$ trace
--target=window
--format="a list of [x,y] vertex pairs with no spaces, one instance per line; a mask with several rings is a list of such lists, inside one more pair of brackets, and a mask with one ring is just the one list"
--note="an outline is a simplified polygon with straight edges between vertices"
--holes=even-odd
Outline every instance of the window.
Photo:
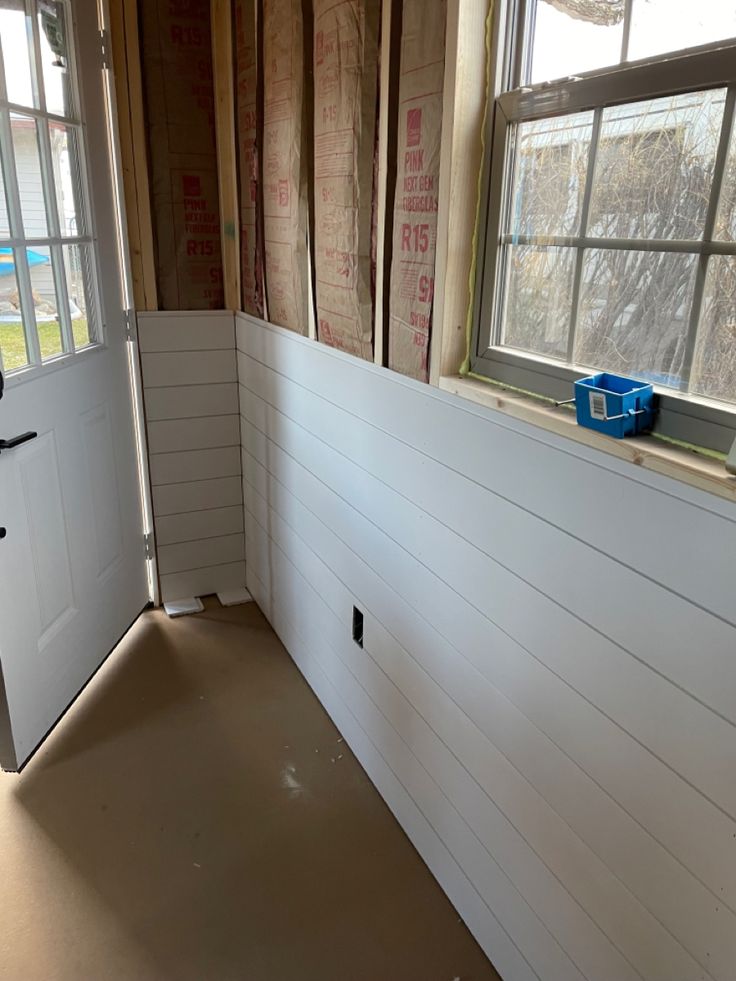
[[79,113],[73,49],[71,10],[67,3],[54,0],[2,0],[0,8],[0,365],[5,373],[30,369],[50,360],[68,356],[100,339],[96,281],[96,265],[84,174],[83,132]]
[[481,241],[472,370],[496,380],[557,399],[570,398],[572,381],[594,370],[605,370],[653,381],[660,396],[656,429],[663,434],[727,452],[736,428],[736,3],[710,0],[507,0],[494,32],[496,98],[491,116],[485,241]]

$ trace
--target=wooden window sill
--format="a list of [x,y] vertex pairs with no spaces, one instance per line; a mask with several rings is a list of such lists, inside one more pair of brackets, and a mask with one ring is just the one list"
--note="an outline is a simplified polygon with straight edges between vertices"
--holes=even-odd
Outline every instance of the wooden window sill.
[[633,464],[680,481],[730,501],[736,502],[736,476],[730,475],[721,462],[703,455],[647,436],[635,437],[618,440],[577,425],[574,413],[493,384],[457,376],[447,376],[439,378],[439,388],[504,413],[559,435],[610,454]]

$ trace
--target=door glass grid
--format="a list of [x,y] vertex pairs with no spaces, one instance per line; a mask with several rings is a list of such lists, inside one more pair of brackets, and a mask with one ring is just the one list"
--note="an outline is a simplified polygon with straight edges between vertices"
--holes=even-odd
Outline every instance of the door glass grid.
[[82,127],[79,115],[69,0],[5,0],[0,6],[0,299],[0,366],[6,372],[26,369],[75,352],[101,339],[95,251],[86,186]]

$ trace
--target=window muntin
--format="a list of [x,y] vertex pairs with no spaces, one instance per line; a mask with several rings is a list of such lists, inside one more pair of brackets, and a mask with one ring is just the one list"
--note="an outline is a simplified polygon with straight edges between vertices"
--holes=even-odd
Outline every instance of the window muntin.
[[[679,410],[721,422],[713,445],[725,449],[728,429],[735,430],[736,372],[729,350],[736,349],[736,167],[736,128],[733,124],[736,48],[727,45],[636,65],[615,68],[532,87],[501,86],[492,121],[492,160],[489,184],[488,225],[476,303],[476,350],[472,368],[490,377],[561,399],[573,379],[595,368],[645,377],[659,386],[668,409],[659,414],[668,427]],[[548,1],[508,3],[515,20],[505,76],[522,80],[532,75],[540,9]],[[635,2],[625,6],[626,44],[630,46]],[[736,34],[727,14],[719,36]],[[568,7],[579,0],[554,0],[553,7]]]
[[71,31],[72,20],[67,0],[7,0],[0,8],[0,295],[0,365],[6,373],[31,368],[98,343],[101,337],[95,250],[86,185],[82,122],[78,114],[77,85]]

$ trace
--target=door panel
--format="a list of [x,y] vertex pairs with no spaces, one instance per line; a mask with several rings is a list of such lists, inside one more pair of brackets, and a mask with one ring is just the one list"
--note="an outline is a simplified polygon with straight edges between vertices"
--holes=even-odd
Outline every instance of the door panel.
[[97,561],[97,578],[103,579],[112,574],[122,555],[123,549],[121,517],[120,484],[114,457],[114,441],[109,402],[106,402],[80,415],[87,467],[87,478],[92,500]]
[[[84,311],[100,309],[98,344],[7,375],[0,405],[0,439],[33,430],[38,436],[14,449],[0,450],[0,545],[0,765],[15,770],[26,760],[148,602],[149,588],[144,546],[140,483],[128,350],[123,321],[123,298],[106,119],[104,72],[100,55],[98,11],[95,0],[76,0],[64,7],[68,25],[73,20],[79,82],[79,118],[86,148],[79,163],[84,182],[91,242],[81,242],[79,252],[97,258],[86,280],[96,286],[85,299]],[[55,258],[57,315],[64,328],[74,327],[82,303],[75,303],[73,277],[58,287],[65,266]],[[22,264],[26,245],[11,228],[8,243]],[[25,289],[24,323],[29,302],[42,313],[34,290]],[[27,0],[25,9],[36,16],[36,0]],[[12,119],[13,110],[6,101],[0,112]],[[69,319],[59,300],[69,304]]]
[[19,452],[15,462],[20,484],[19,502],[23,507],[25,523],[28,531],[36,603],[39,611],[39,648],[44,646],[52,634],[76,615],[77,611],[74,601],[65,510],[63,506],[55,430],[51,430],[40,436],[37,442],[25,445]]

